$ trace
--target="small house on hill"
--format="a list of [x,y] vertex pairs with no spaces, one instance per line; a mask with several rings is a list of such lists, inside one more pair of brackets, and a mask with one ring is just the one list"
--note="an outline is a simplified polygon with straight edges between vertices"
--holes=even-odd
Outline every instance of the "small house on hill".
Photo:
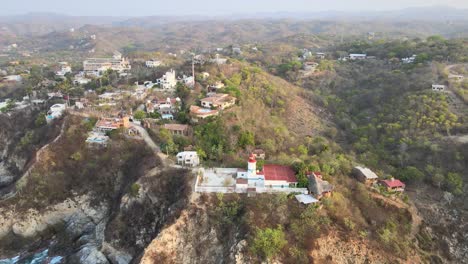
[[200,164],[200,160],[198,155],[196,151],[182,151],[184,152],[179,152],[177,155],[177,164],[188,167],[195,167],[199,165]]
[[443,85],[433,84],[432,87],[432,91],[441,92],[445,91],[445,85]]
[[173,135],[188,136],[189,136],[190,132],[190,127],[189,125],[179,124],[165,124],[164,127],[166,129]]
[[383,180],[379,182],[379,184],[387,188],[387,191],[399,192],[403,192],[405,188],[405,184],[399,180],[397,179],[392,178],[388,180]]
[[309,189],[311,193],[316,199],[320,199],[324,197],[330,196],[334,188],[334,186],[327,181],[323,180],[322,175],[320,172],[313,172],[308,175],[309,181]]
[[372,171],[368,168],[358,166],[354,168],[353,167],[352,173],[359,181],[367,185],[372,185],[378,180],[378,176]]

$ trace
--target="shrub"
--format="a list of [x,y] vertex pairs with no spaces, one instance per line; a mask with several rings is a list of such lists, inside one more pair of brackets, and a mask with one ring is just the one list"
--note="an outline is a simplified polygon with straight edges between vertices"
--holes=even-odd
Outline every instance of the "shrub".
[[135,197],[138,195],[140,189],[140,185],[137,183],[135,183],[131,185],[130,190],[130,196]]
[[277,255],[281,250],[287,243],[284,233],[280,225],[275,229],[270,228],[262,229],[258,229],[252,242],[251,248],[252,252],[264,259],[270,259]]

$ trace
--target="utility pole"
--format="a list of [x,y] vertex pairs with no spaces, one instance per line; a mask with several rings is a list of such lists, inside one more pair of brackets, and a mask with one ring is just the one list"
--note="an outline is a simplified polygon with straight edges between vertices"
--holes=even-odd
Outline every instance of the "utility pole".
[[194,60],[194,56],[192,59],[192,70],[193,84],[192,83],[193,87],[192,88],[196,87],[195,86],[195,71]]

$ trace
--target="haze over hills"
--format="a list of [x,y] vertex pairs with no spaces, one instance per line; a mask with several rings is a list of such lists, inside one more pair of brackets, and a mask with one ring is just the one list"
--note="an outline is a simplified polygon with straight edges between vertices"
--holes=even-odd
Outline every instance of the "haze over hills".
[[258,13],[234,14],[222,16],[218,15],[207,16],[205,15],[190,15],[186,16],[178,15],[160,16],[123,17],[105,16],[75,16],[53,13],[30,13],[22,15],[4,16],[0,16],[0,23],[1,31],[8,31],[15,34],[24,35],[38,35],[45,34],[55,31],[67,30],[70,28],[77,28],[87,25],[130,27],[136,26],[150,28],[157,27],[167,23],[180,22],[206,21],[209,20],[218,21],[279,19],[298,20],[353,21],[365,21],[369,20],[378,21],[390,21],[394,22],[409,21],[426,21],[430,23],[452,23],[456,25],[468,21],[468,10],[442,6],[435,6],[431,7],[419,7],[409,8],[391,11],[370,11],[354,12],[332,11],[310,12],[299,13],[294,12]]

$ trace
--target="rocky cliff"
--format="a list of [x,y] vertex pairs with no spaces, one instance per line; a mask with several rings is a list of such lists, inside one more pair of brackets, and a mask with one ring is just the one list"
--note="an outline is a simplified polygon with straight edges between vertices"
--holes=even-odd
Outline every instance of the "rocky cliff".
[[93,148],[85,144],[86,128],[81,124],[87,120],[74,116],[66,116],[61,135],[41,150],[41,158],[32,160],[28,168],[33,168],[13,186],[15,192],[7,198],[0,201],[0,258],[12,257],[21,252],[35,252],[40,249],[48,248],[48,254],[64,256],[64,263],[128,263],[139,258],[142,251],[166,224],[174,220],[185,206],[190,192],[189,182],[191,178],[190,172],[182,169],[164,167],[157,156],[141,141],[129,139],[119,135],[114,136],[108,148]]
[[168,263],[251,263],[244,258],[243,252],[246,242],[239,237],[232,239],[222,236],[222,232],[213,223],[213,219],[210,215],[209,211],[213,209],[202,200],[195,197],[192,204],[184,211],[174,224],[166,227],[153,241],[146,249],[143,257],[140,263],[145,264]]
[[36,123],[36,120],[41,119],[40,109],[29,107],[20,109],[4,114],[0,114],[0,123],[2,124],[0,130],[0,197],[7,192],[6,190],[23,174],[34,158],[37,151],[59,134],[60,121],[50,126],[47,126]]

